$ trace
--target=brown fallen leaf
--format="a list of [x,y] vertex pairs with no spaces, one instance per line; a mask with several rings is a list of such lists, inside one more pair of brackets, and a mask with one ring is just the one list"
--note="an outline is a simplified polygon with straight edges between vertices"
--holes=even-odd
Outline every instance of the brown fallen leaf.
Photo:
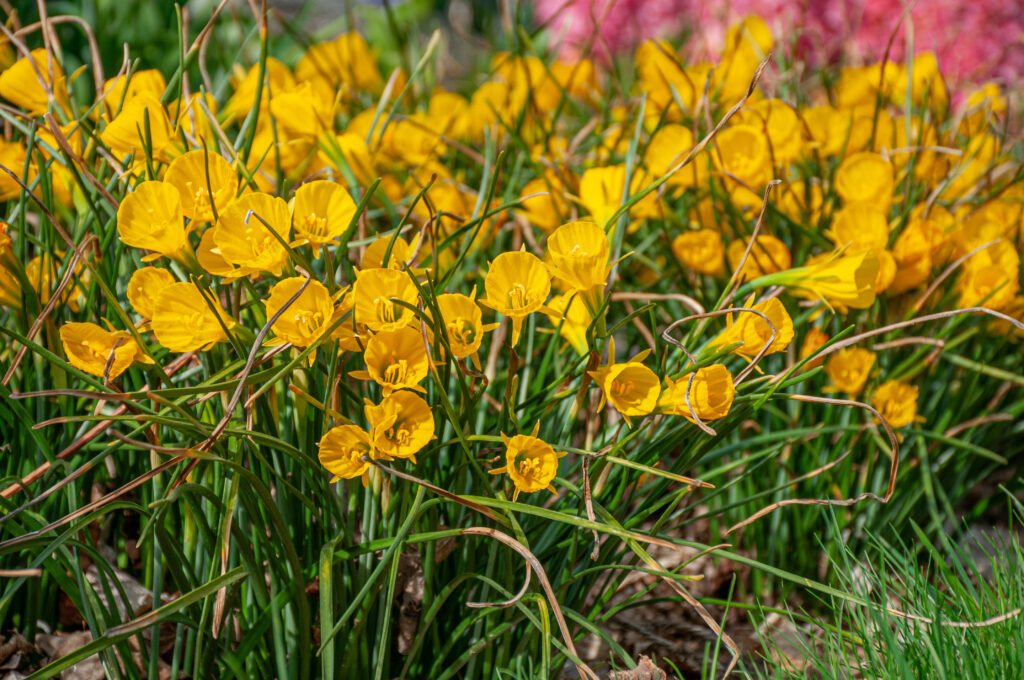
[[614,671],[610,671],[608,675],[608,680],[667,680],[667,676],[666,672],[660,669],[645,655],[641,655],[637,668],[632,670]]

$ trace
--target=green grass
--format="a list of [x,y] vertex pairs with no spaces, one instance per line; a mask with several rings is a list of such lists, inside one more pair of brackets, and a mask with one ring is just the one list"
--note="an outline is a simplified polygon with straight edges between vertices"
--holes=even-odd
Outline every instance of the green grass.
[[831,546],[841,587],[866,602],[862,605],[843,600],[825,601],[827,616],[813,616],[810,624],[798,623],[812,634],[797,638],[797,649],[806,666],[800,671],[777,660],[764,669],[748,673],[748,677],[781,679],[871,677],[902,679],[933,678],[1015,678],[1024,674],[1024,613],[1024,551],[1020,543],[1019,515],[1014,515],[1014,528],[1007,532],[989,533],[977,530],[958,544],[947,539],[933,545],[920,528],[912,524],[913,533],[886,541],[871,537],[868,550],[855,553],[840,543]]

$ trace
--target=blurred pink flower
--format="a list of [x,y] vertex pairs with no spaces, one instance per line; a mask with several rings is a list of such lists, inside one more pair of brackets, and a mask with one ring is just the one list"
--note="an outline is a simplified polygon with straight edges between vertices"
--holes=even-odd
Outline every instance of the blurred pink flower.
[[547,22],[563,56],[577,55],[593,42],[595,55],[632,49],[645,38],[681,35],[685,31],[693,32],[688,51],[697,58],[720,53],[727,27],[746,15],[755,14],[764,18],[786,45],[795,47],[796,56],[815,64],[841,59],[867,63],[881,61],[893,32],[899,26],[889,58],[901,62],[906,56],[908,26],[913,25],[914,52],[935,51],[944,74],[954,83],[977,82],[995,78],[1009,84],[1017,83],[1024,74],[1024,10],[1018,0],[919,0],[912,8],[909,18],[899,25],[905,4],[900,0],[537,0],[536,19]]
[[685,23],[692,13],[693,0],[536,0],[535,15],[538,22],[548,24],[549,31],[557,42],[562,57],[575,57],[585,52],[594,55],[606,56],[608,50],[614,53],[632,49],[645,39],[676,35],[682,32]]

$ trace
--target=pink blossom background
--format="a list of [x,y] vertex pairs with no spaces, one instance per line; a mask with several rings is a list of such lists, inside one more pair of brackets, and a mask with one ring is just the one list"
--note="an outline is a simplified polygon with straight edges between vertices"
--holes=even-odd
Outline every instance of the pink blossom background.
[[719,53],[729,26],[743,16],[755,14],[764,18],[784,45],[795,45],[796,56],[815,65],[840,59],[863,63],[881,61],[894,30],[899,26],[889,58],[899,61],[906,56],[908,27],[912,26],[914,52],[935,51],[944,76],[954,84],[996,80],[1015,87],[1024,73],[1024,4],[1019,0],[918,0],[901,26],[900,18],[906,6],[899,0],[535,0],[535,19],[546,24],[563,57],[577,56],[586,51],[599,56],[631,50],[646,38],[691,35],[692,56],[698,58]]

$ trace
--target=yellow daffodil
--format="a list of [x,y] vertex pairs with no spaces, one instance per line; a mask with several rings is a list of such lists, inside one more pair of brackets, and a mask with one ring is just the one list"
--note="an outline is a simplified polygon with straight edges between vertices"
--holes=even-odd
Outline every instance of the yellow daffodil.
[[550,274],[542,261],[532,254],[524,251],[514,251],[500,254],[492,261],[485,279],[485,288],[486,296],[480,302],[511,319],[513,329],[511,342],[512,346],[516,345],[525,318],[542,307],[547,300],[550,290]]
[[[379,268],[388,268],[401,272],[408,265],[412,264],[410,260],[419,245],[419,235],[415,238],[412,244],[408,243],[403,237],[397,236],[380,235],[372,242],[366,248],[360,262],[360,269],[365,270]],[[387,252],[390,246],[390,253]]]
[[103,91],[106,95],[103,102],[108,115],[114,116],[121,106],[142,95],[158,99],[162,96],[167,86],[166,81],[162,73],[156,69],[140,69],[131,74],[130,79],[124,74],[107,79],[103,86]]
[[121,240],[129,246],[154,251],[141,259],[147,262],[163,256],[179,258],[188,245],[181,200],[178,190],[170,183],[158,181],[148,181],[140,184],[122,200],[117,213],[117,227]]
[[510,438],[502,432],[501,436],[506,448],[506,465],[489,471],[492,475],[507,473],[515,486],[513,501],[517,500],[521,492],[531,493],[544,489],[556,492],[551,483],[558,472],[559,459],[566,454],[556,452],[551,445],[536,437],[539,428],[535,427],[531,435],[516,435]]
[[[765,354],[770,354],[783,351],[793,339],[794,333],[792,319],[778,298],[769,298],[763,302],[751,305],[752,299],[742,306],[761,313],[737,312],[735,316],[731,313],[727,315],[727,327],[711,341],[710,345],[715,348],[729,346],[738,342],[743,344],[731,351],[737,355],[750,359],[757,355],[768,343],[772,336],[773,326],[775,331],[775,337]],[[766,322],[762,315],[772,323]]]
[[213,235],[213,239],[221,256],[228,262],[251,271],[264,271],[279,277],[290,255],[281,241],[288,242],[291,229],[291,219],[287,204],[283,199],[266,194],[255,192],[243,195],[232,202],[221,211]]
[[[792,258],[788,248],[779,238],[766,234],[758,234],[738,277],[743,280],[750,280],[789,269],[792,262]],[[730,268],[735,271],[739,265],[747,248],[748,240],[735,240],[729,243],[726,253]]]
[[303,139],[312,141],[325,131],[333,128],[334,114],[334,90],[328,86],[318,86],[317,81],[303,81],[291,89],[271,93],[270,110],[282,135],[289,139]]
[[208,149],[216,148],[218,141],[212,125],[217,122],[218,105],[212,94],[207,92],[193,92],[187,98],[174,101],[168,107],[169,111],[176,112],[178,117],[176,123],[177,132],[183,135],[193,147],[203,147],[204,140]]
[[93,323],[82,323],[72,322],[61,326],[60,335],[65,354],[73,366],[87,373],[112,380],[118,377],[134,362],[152,363],[151,359],[144,353],[127,331],[108,331]]
[[437,295],[436,301],[447,336],[449,346],[453,356],[460,359],[469,357],[476,368],[481,370],[477,354],[485,333],[497,328],[497,324],[483,325],[482,320],[482,311],[474,298],[475,291],[469,296],[457,293]]
[[836,189],[845,204],[867,204],[887,215],[892,202],[894,186],[894,174],[892,163],[879,154],[871,152],[859,152],[846,157],[836,172],[835,181]]
[[[681,163],[694,146],[694,137],[690,128],[679,124],[669,124],[661,127],[653,136],[645,151],[644,160],[648,172],[655,178],[660,177]],[[680,187],[699,186],[701,180],[707,177],[706,163],[692,162],[686,166],[677,170],[666,182],[667,186]]]
[[[811,356],[815,353],[828,342],[830,336],[816,326],[813,326],[807,330],[800,348],[799,357],[802,360]],[[803,370],[809,370],[821,365],[824,361],[824,357],[815,357],[804,365]]]
[[364,486],[367,482],[367,472],[371,464],[365,457],[372,457],[373,450],[368,433],[355,425],[342,425],[329,429],[318,443],[320,463],[333,475],[331,482],[333,483],[341,479],[353,479],[361,476]]
[[52,92],[57,103],[65,108],[68,100],[65,76],[56,58],[48,55],[46,49],[38,48],[31,51],[29,56],[21,58],[0,74],[0,96],[14,104],[27,110],[30,115],[37,116],[46,113],[50,101],[47,89]]
[[187,352],[199,349],[205,351],[227,338],[224,328],[230,328],[236,324],[223,310],[216,300],[205,297],[196,284],[189,282],[178,282],[165,287],[157,297],[152,323],[152,328],[157,340],[161,345],[174,352]]
[[[27,152],[24,143],[20,141],[8,142],[0,139],[0,165],[8,168],[20,175],[20,170],[26,166]],[[23,190],[21,185],[7,173],[0,170],[0,202],[10,200],[19,196]],[[33,174],[32,166],[29,168],[29,181],[31,182]]]
[[864,250],[881,250],[887,247],[889,235],[889,227],[885,214],[872,204],[855,203],[837,210],[833,215],[830,230],[826,232],[837,248],[846,248],[849,254]]
[[377,61],[367,42],[358,32],[347,32],[332,41],[317,43],[311,46],[297,64],[295,70],[295,76],[299,81],[320,79],[334,88],[341,87],[348,93],[361,92],[376,92],[384,84],[377,66]]
[[970,307],[982,305],[995,309],[1001,309],[1012,302],[1020,289],[1018,267],[1007,267],[983,262],[971,266],[968,259],[968,265],[964,269],[957,286],[960,307]]
[[642,363],[650,351],[645,349],[627,362],[614,363],[614,342],[608,342],[608,364],[588,373],[602,390],[601,409],[607,401],[628,420],[630,416],[643,416],[652,412],[657,404],[660,388],[660,380],[654,372]]
[[[215,227],[210,227],[203,232],[196,254],[197,261],[204,270],[212,275],[224,277],[236,277],[239,270],[222,256],[214,240]],[[245,269],[243,275],[255,272]]]
[[369,426],[371,443],[377,457],[384,460],[395,458],[409,458],[415,463],[415,454],[435,438],[435,423],[430,407],[424,399],[413,392],[402,390],[393,392],[376,405],[367,400],[364,410]]
[[[256,98],[260,83],[260,65],[256,64],[243,74],[241,67],[236,64],[236,72],[232,78],[232,94],[225,105],[223,113],[226,123],[231,123],[246,116],[257,105]],[[295,86],[295,79],[291,69],[273,57],[268,57],[265,62],[265,73],[259,109],[265,112],[269,107],[270,92],[285,91]]]
[[0,264],[0,307],[6,307],[10,309],[21,309],[22,303],[22,294],[21,285],[15,273],[2,264]]
[[[24,274],[34,290],[40,304],[44,305],[48,303],[60,280],[63,275],[62,264],[63,252],[56,252],[56,257],[46,253],[33,257],[24,268]],[[65,289],[60,298],[61,303],[67,305],[72,311],[77,312],[84,297],[81,287],[77,285],[72,285]],[[81,275],[83,266],[80,261],[75,265],[74,276]]]
[[699,273],[714,276],[722,274],[724,270],[725,249],[723,245],[720,233],[711,229],[701,229],[694,231],[687,231],[677,235],[673,240],[671,246],[673,253],[684,266]]
[[346,190],[338,183],[325,180],[318,180],[304,184],[297,190],[291,206],[296,237],[301,241],[308,242],[318,255],[320,247],[335,241],[348,229],[355,214],[356,206]]
[[559,334],[571,345],[576,352],[582,356],[588,353],[590,349],[587,337],[587,330],[592,321],[592,316],[581,296],[575,293],[568,293],[560,295],[553,296],[545,306],[544,310],[552,325],[559,330]]
[[565,195],[565,190],[563,184],[553,172],[548,172],[544,177],[534,179],[526,183],[520,193],[521,201],[519,209],[528,222],[546,232],[551,232],[563,223],[563,218],[570,214],[570,207]]
[[610,242],[603,228],[594,222],[576,221],[561,226],[550,235],[547,242],[548,268],[551,274],[562,282],[569,291],[578,291],[593,303],[600,303],[593,290],[605,286],[611,267],[609,264]]
[[130,304],[137,313],[144,319],[149,320],[153,319],[157,306],[157,298],[163,289],[175,283],[175,277],[169,270],[155,267],[144,267],[135,271],[129,280],[126,293]]
[[[666,376],[666,388],[658,400],[659,405],[665,413],[684,416],[692,421],[694,412],[703,423],[727,416],[736,395],[731,374],[723,364],[712,364],[697,370],[690,385],[690,375],[684,375],[677,382]],[[689,384],[689,407],[687,404],[687,388]]]
[[149,153],[153,159],[166,161],[173,155],[174,135],[173,128],[165,109],[158,99],[148,94],[141,94],[124,104],[119,114],[110,122],[100,134],[101,139],[119,158],[131,154],[139,161]]
[[377,175],[375,160],[368,147],[364,136],[350,130],[336,135],[324,134],[318,139],[319,149],[318,156],[324,164],[335,168],[340,172],[345,165],[350,170],[357,182],[364,186],[369,185]]
[[736,122],[746,124],[760,130],[766,135],[770,148],[770,155],[776,167],[784,167],[799,157],[803,149],[804,136],[802,123],[797,113],[790,105],[779,99],[766,99],[755,103],[752,107],[746,108],[738,112]]
[[871,403],[893,428],[899,428],[921,419],[917,415],[918,388],[905,382],[897,380],[891,380],[884,383],[877,388],[872,396]]
[[[772,164],[766,135],[761,130],[749,125],[733,125],[722,130],[715,138],[715,147],[717,151],[712,153],[712,158],[718,171],[735,177],[755,191],[760,190],[772,177]],[[736,183],[728,179],[727,186]]]
[[395,390],[406,389],[425,391],[419,384],[429,374],[430,362],[422,333],[410,326],[394,330],[383,330],[373,335],[366,343],[364,358],[367,367],[367,371],[354,371],[349,374],[358,379],[370,379],[382,386],[385,396]]
[[[329,329],[333,316],[334,306],[328,289],[318,281],[312,280],[270,328],[281,341],[291,343],[294,347],[304,348],[313,344]],[[304,277],[289,277],[281,280],[270,289],[270,294],[265,302],[267,320],[275,316],[294,295],[299,292],[305,282]]]
[[226,206],[234,199],[238,189],[237,174],[228,160],[218,154],[204,150],[196,150],[185,153],[171,162],[164,176],[164,181],[174,186],[180,194],[185,217],[196,222],[212,222]]
[[[605,167],[597,167],[586,170],[580,179],[580,201],[592,220],[602,226],[606,226],[608,221],[619,209],[623,202],[623,191],[626,179],[626,167],[622,165]],[[659,214],[659,201],[657,192],[650,192],[632,206],[628,212],[635,221],[633,226],[639,226],[639,220],[655,217]],[[637,194],[653,181],[641,168],[634,168],[630,181],[629,195]]]
[[828,389],[847,393],[852,397],[856,397],[863,389],[874,365],[876,357],[875,353],[861,348],[849,348],[840,350],[828,358],[824,369],[832,384]]
[[355,302],[351,287],[338,292],[340,298],[337,310],[335,314],[335,320],[341,319],[341,323],[332,333],[332,339],[337,340],[341,350],[360,353],[364,351],[367,343],[372,334],[365,324],[356,321],[354,310]]
[[777,206],[779,210],[797,224],[810,228],[816,228],[822,215],[824,206],[824,193],[820,184],[799,181],[785,184],[779,191]]
[[866,309],[873,305],[876,297],[876,282],[880,267],[878,255],[871,251],[863,251],[855,254],[821,258],[822,260],[805,267],[795,269],[784,272],[777,277],[779,282],[791,288],[795,294],[804,297],[821,300],[830,305],[860,309]]
[[647,105],[659,114],[668,109],[673,109],[668,120],[678,120],[681,113],[675,104],[677,95],[685,106],[692,108],[700,97],[705,78],[682,66],[683,62],[673,46],[666,40],[646,40],[637,48],[634,59],[640,86],[647,95]]
[[[407,273],[390,269],[369,269],[359,272],[353,287],[355,323],[363,324],[372,331],[396,330],[408,325],[414,319],[414,312],[408,307],[417,305],[418,295],[415,284]],[[399,300],[407,304],[398,304],[393,300]]]
[[771,51],[774,44],[771,30],[763,19],[754,15],[746,17],[728,29],[720,63],[712,75],[712,87],[717,91],[717,95],[722,101],[731,102],[740,98],[748,88],[757,66]]

